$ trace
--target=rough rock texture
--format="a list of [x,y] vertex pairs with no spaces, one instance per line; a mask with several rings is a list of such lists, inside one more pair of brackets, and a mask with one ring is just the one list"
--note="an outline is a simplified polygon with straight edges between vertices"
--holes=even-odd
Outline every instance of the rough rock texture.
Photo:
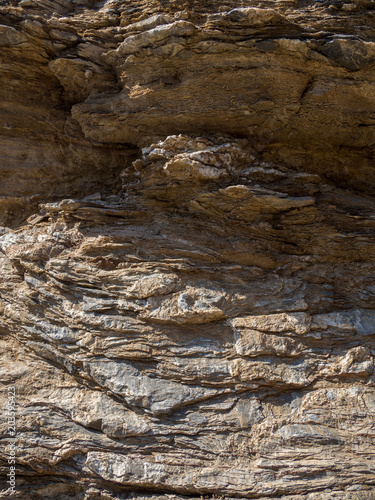
[[7,406],[7,386],[17,387],[17,494],[9,495],[6,483],[9,436],[6,418],[0,419],[0,498],[75,500],[181,500],[187,497],[304,500],[371,500],[375,498],[375,167],[373,163],[374,125],[375,1],[325,1],[169,1],[19,0],[0,2],[1,87],[0,250],[0,408]]

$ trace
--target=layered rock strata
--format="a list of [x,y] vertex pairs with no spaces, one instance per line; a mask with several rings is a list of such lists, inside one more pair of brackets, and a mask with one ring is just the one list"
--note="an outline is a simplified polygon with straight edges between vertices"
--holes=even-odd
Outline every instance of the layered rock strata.
[[[16,386],[17,402],[17,498],[65,500],[223,498],[282,498],[286,500],[363,500],[375,498],[374,450],[375,220],[372,107],[374,50],[372,2],[184,2],[61,1],[23,0],[0,3],[3,106],[1,189],[0,290],[1,409],[7,406],[7,387]],[[1,476],[6,479],[9,437],[6,419],[1,419]],[[10,496],[4,479],[1,496]]]

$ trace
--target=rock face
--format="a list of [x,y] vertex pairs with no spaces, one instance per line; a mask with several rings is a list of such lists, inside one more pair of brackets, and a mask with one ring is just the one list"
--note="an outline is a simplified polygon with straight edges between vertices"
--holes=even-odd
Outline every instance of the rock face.
[[5,416],[9,386],[16,389],[16,493],[9,491],[7,482],[10,435],[6,418],[0,419],[1,498],[75,500],[181,500],[186,497],[306,500],[370,500],[375,498],[375,244],[374,87],[375,43],[374,2],[253,1],[204,2],[19,0],[0,2],[1,117],[0,340],[0,402]]

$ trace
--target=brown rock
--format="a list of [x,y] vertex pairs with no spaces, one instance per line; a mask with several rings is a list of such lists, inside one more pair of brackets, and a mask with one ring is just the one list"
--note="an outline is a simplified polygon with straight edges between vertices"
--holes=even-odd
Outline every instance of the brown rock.
[[[0,255],[0,401],[1,407],[0,498],[74,500],[181,500],[191,496],[299,500],[370,500],[375,498],[374,452],[375,382],[375,275],[373,131],[374,2],[246,2],[239,0],[194,2],[51,0],[4,1],[0,6],[1,84]],[[14,452],[15,492],[6,483]],[[13,400],[16,404],[15,437],[13,431]]]

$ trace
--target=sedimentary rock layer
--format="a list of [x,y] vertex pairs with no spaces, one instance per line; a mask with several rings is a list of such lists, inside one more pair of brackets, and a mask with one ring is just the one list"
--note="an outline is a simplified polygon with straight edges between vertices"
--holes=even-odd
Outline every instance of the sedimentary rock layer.
[[[373,2],[168,2],[23,0],[0,2],[0,23],[2,99],[0,273],[0,405],[6,410],[8,387],[16,387],[17,412],[16,499],[118,499],[181,500],[186,497],[281,498],[288,500],[363,500],[375,498],[374,450],[375,220],[373,145],[373,72],[375,58]],[[9,429],[5,418],[1,419],[0,468],[3,479],[8,472]],[[5,480],[0,495],[11,496]]]

